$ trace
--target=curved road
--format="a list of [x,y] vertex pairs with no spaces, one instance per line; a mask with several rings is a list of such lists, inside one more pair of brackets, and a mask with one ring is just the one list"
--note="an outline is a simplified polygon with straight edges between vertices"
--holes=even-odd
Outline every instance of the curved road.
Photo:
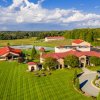
[[99,75],[100,77],[100,74],[96,73],[98,72],[87,70],[89,69],[83,68],[83,72],[84,72],[79,78],[80,84],[82,91],[83,91],[87,94],[91,96],[95,96],[96,97],[100,91],[100,89],[97,88],[90,83],[95,79],[96,75]]

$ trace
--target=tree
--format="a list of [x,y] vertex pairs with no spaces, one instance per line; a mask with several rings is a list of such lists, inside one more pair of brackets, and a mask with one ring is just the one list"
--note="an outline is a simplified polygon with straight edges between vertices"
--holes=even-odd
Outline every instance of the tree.
[[65,65],[69,66],[74,68],[75,67],[79,66],[79,61],[78,57],[77,57],[73,55],[67,55],[69,56],[65,57],[64,61]]
[[98,57],[93,56],[91,57],[90,58],[90,63],[94,65],[95,66],[96,66],[100,65],[100,58]]
[[31,53],[31,60],[33,60],[37,52],[36,51],[35,47],[33,46]]
[[55,69],[55,68],[58,64],[57,60],[53,58],[49,57],[47,58],[46,58],[43,64],[44,69]]

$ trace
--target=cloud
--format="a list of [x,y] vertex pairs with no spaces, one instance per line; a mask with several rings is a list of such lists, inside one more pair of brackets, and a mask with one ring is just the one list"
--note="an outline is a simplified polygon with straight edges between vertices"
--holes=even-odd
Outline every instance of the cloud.
[[10,6],[6,7],[1,7],[0,10],[1,14],[0,12],[0,24],[6,25],[7,24],[16,24],[16,25],[20,23],[20,24],[23,23],[34,23],[32,24],[39,23],[44,23],[48,24],[47,23],[51,24],[55,23],[61,25],[67,25],[67,26],[74,23],[74,25],[81,27],[87,26],[94,27],[92,26],[97,27],[95,26],[99,27],[100,25],[100,16],[99,14],[91,13],[82,12],[82,11],[74,9],[64,9],[56,8],[52,10],[48,9],[42,7],[42,2],[43,4],[44,0],[38,0],[38,2],[36,4],[31,2],[28,1],[30,0],[13,0],[13,2]]
[[97,9],[100,8],[100,6],[96,6],[93,8]]

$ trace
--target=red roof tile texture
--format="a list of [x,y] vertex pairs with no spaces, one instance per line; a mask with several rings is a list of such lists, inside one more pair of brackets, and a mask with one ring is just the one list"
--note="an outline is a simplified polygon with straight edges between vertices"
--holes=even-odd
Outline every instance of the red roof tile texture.
[[80,44],[80,43],[84,42],[84,40],[78,39],[75,40],[74,39],[72,43]]
[[37,65],[37,63],[35,62],[28,62],[28,65]]
[[84,52],[74,51],[72,50],[67,52],[61,53],[51,53],[45,54],[41,57],[45,58],[50,57],[57,59],[63,58],[69,55],[73,55],[78,57],[85,56],[93,56],[100,57],[100,52],[90,51]]
[[45,48],[41,47],[39,50],[39,51],[44,52],[45,50]]
[[19,49],[12,48],[8,46],[6,47],[0,48],[0,56],[4,55],[11,52],[17,54],[21,54],[21,50]]

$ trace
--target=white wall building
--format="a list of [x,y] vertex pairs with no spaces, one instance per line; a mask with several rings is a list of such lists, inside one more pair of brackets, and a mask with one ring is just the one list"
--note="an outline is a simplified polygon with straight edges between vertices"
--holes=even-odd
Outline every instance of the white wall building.
[[62,36],[56,36],[52,37],[45,37],[45,42],[53,41],[58,40],[64,40],[64,37]]
[[38,63],[33,62],[29,62],[28,65],[28,70],[31,71],[35,71],[39,70],[39,68],[37,64]]
[[71,46],[65,46],[59,47],[55,47],[55,52],[58,53],[66,52],[74,49],[74,50],[83,51],[83,52],[87,51],[91,51],[91,47],[90,43],[87,42],[80,39],[77,39],[73,41]]

